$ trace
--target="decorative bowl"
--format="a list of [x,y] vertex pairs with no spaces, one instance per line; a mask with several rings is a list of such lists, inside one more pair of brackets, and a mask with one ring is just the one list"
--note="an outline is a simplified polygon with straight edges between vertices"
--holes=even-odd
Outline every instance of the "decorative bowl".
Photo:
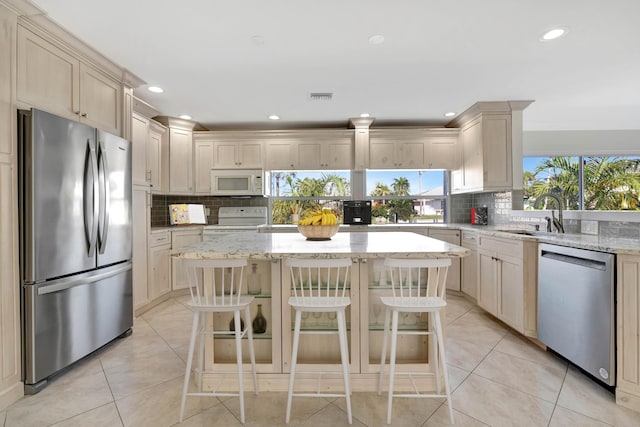
[[298,225],[298,231],[309,240],[329,240],[337,233],[339,228],[339,224],[332,225]]

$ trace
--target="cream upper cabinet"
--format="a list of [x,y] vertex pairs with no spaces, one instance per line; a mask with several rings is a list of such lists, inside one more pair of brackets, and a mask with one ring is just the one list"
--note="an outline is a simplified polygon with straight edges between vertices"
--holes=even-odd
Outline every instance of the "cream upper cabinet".
[[297,138],[298,142],[297,153],[298,157],[297,168],[301,170],[350,170],[353,166],[353,132],[348,130],[341,131],[325,130],[320,131],[300,131]]
[[461,127],[458,145],[458,158],[461,165],[452,178],[452,192],[457,193],[504,190],[512,188],[513,183],[512,176],[511,114],[495,114],[483,113]]
[[150,178],[147,154],[149,130],[149,119],[146,118],[138,114],[134,113],[132,117],[132,181],[134,185],[150,185]]
[[458,129],[421,128],[411,129],[401,129],[369,129],[369,160],[370,168],[379,169],[439,169],[452,170],[458,166],[457,146]]
[[75,56],[19,25],[18,30],[17,68],[17,99],[26,106],[36,107],[61,116],[80,121],[120,136],[122,129],[122,86],[116,81],[105,74],[81,61]]
[[270,139],[265,142],[265,170],[292,170],[299,169],[298,158],[298,146],[296,142],[290,140],[277,138],[279,139]]
[[151,119],[149,125],[149,132],[147,148],[147,169],[148,167],[151,189],[152,193],[157,194],[161,194],[166,193],[168,177],[168,165],[169,161],[168,157],[167,128]]
[[217,169],[237,169],[235,168],[248,169],[253,168],[262,169],[262,142],[257,140],[240,141],[231,139],[229,140],[215,140],[213,145],[214,155],[214,167]]
[[426,139],[425,155],[424,160],[424,167],[427,169],[434,169],[453,170],[458,167],[457,145],[459,131],[456,129],[448,129],[444,130],[435,130],[428,135]]
[[170,194],[193,194],[193,150],[192,131],[176,128],[169,128],[169,190]]
[[200,140],[196,135],[194,138],[194,158],[195,168],[194,172],[195,190],[195,194],[211,194],[211,171],[214,161],[214,142],[209,140]]
[[501,238],[478,235],[478,287],[477,304],[524,335],[535,337],[537,333],[537,242],[533,240],[522,240]]

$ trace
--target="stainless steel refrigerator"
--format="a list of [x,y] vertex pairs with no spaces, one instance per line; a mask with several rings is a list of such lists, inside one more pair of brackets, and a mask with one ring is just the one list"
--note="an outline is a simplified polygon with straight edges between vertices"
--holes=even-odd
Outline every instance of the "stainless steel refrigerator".
[[131,259],[132,250],[131,233],[131,143],[121,138],[74,121],[34,109],[18,112],[20,167],[19,173],[21,278],[23,337],[23,377],[26,393],[36,393],[46,384],[47,378],[118,337],[130,333],[133,322]]

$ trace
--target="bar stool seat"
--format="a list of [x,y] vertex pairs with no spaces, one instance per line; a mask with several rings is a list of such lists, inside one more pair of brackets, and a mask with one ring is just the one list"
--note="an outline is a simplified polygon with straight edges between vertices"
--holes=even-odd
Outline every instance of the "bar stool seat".
[[[384,333],[377,394],[381,394],[384,375],[388,340],[391,339],[389,381],[387,404],[387,424],[391,423],[393,397],[430,398],[446,398],[449,410],[450,422],[454,423],[453,413],[440,312],[446,305],[445,297],[447,271],[451,263],[451,259],[400,259],[386,258],[384,264],[392,283],[392,296],[379,297],[385,308]],[[435,368],[433,373],[410,371],[396,372],[397,335],[430,335],[430,363]],[[434,375],[436,382],[436,393],[424,393],[418,390],[413,381],[414,393],[394,393],[394,378],[397,373],[411,376],[426,375]],[[428,329],[423,331],[412,331],[398,330],[398,316],[400,312],[428,313]],[[445,389],[441,394],[440,375],[440,363]]]
[[[183,259],[182,263],[187,275],[191,297],[191,302],[187,304],[193,313],[193,321],[183,388],[180,415],[180,423],[183,419],[185,406],[187,396],[238,396],[240,403],[240,422],[245,423],[243,372],[242,349],[242,338],[247,335],[254,389],[258,395],[258,389],[250,307],[255,297],[242,294],[244,282],[244,269],[247,265],[247,260],[241,259],[207,260]],[[234,336],[236,347],[236,371],[204,371],[204,337],[208,335],[212,336],[219,335]],[[204,392],[202,388],[202,379],[204,374],[228,374],[237,373],[238,381],[238,392],[220,392],[217,388],[210,392]],[[207,329],[207,314],[212,313],[232,313],[234,330],[230,331],[227,323],[216,329],[215,321],[212,329]],[[187,392],[191,373],[196,341],[199,341],[199,358],[196,372],[197,392]],[[241,314],[244,315],[244,328],[242,328]]]
[[[288,302],[295,313],[294,333],[292,347],[291,365],[286,414],[286,424],[290,421],[292,402],[292,397],[296,396],[315,397],[345,397],[347,409],[348,423],[352,425],[352,416],[350,396],[351,392],[346,321],[345,310],[351,303],[350,297],[346,295],[352,261],[349,257],[341,259],[285,259],[285,265],[290,269],[293,293]],[[300,335],[304,334],[337,334],[339,338],[342,370],[344,385],[344,393],[320,393],[318,385],[318,393],[294,393],[294,387],[297,368],[297,357]],[[331,312],[336,313],[338,331],[327,331],[301,330],[302,312]],[[303,373],[326,374],[335,374],[338,372],[322,372],[314,371]]]

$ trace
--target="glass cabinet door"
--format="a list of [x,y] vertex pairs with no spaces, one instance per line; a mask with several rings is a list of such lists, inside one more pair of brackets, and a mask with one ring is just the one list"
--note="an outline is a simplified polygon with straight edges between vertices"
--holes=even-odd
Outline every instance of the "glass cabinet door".
[[[361,287],[360,291],[361,307],[361,321],[362,373],[370,373],[379,372],[384,331],[385,308],[379,298],[383,296],[392,296],[391,279],[388,275],[383,265],[384,259],[376,258],[361,264]],[[429,336],[423,335],[399,335],[397,343],[396,364],[411,365],[410,370],[429,371]],[[419,313],[400,313],[398,320],[398,329],[404,331],[423,331],[427,329],[427,315]],[[387,347],[386,365],[388,365],[389,361],[390,340]]]
[[[258,373],[281,373],[281,363],[280,350],[281,346],[280,307],[280,262],[265,260],[249,260],[248,266],[245,270],[245,279],[244,292],[255,298],[250,307],[253,330],[253,340]],[[207,364],[204,369],[211,370],[224,370],[235,369],[227,364],[236,364],[235,337],[232,333],[228,335],[216,335],[214,340],[208,339],[205,352]],[[208,328],[214,326],[216,330],[234,330],[233,313],[216,313],[208,317]],[[246,334],[242,343],[243,363],[250,364],[250,357]],[[213,352],[215,364],[211,363],[212,359],[210,356]],[[257,316],[259,310],[262,316]],[[233,381],[237,381],[234,376]]]
[[[341,372],[335,366],[340,364],[340,351],[338,334],[324,334],[300,335],[300,341],[298,351],[298,370],[303,371],[328,371],[335,370],[339,376],[335,380],[342,382]],[[351,269],[350,278],[347,291],[351,298],[351,304],[346,310],[347,336],[352,374],[360,372],[359,315],[359,260],[354,260]],[[282,314],[283,372],[290,373],[291,352],[295,317],[291,308],[288,303],[288,299],[292,295],[291,280],[289,269],[283,266],[282,275]],[[301,329],[318,331],[337,332],[337,322],[335,316],[331,313],[303,313]]]

